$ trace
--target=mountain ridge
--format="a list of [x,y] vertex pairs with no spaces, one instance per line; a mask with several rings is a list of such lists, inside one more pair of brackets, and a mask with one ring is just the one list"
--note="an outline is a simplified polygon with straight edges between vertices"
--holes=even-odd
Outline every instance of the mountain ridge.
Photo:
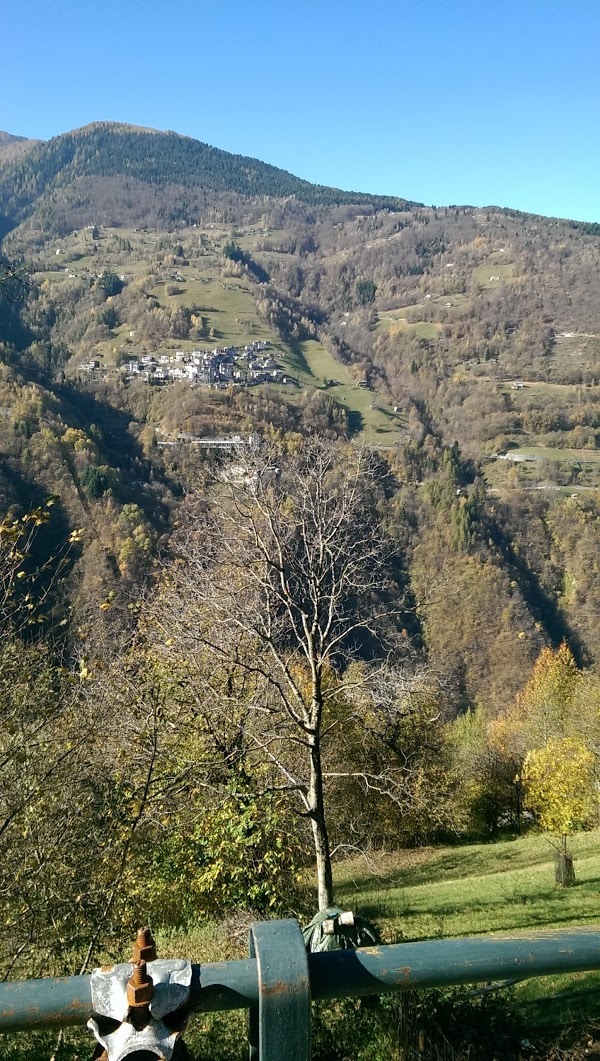
[[3,130],[0,130],[0,147],[15,142],[21,142],[27,140],[28,138],[19,135],[13,134]]
[[0,177],[0,213],[4,219],[2,228],[5,233],[30,215],[39,199],[82,178],[130,178],[158,188],[176,185],[189,189],[200,189],[216,193],[231,193],[244,197],[294,198],[313,207],[352,204],[396,211],[409,209],[413,204],[399,197],[371,195],[313,184],[286,171],[257,159],[229,152],[175,132],[143,129],[123,123],[95,122],[45,141],[25,141],[27,148],[6,163]]
[[0,170],[4,169],[29,152],[39,141],[18,135],[12,134],[6,131],[0,131]]

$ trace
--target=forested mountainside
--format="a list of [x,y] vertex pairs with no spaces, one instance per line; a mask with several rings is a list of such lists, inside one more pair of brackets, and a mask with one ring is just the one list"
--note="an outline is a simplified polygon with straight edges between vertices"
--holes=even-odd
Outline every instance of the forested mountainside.
[[204,191],[231,192],[246,196],[295,196],[299,201],[314,205],[352,202],[371,203],[377,200],[382,207],[403,208],[404,201],[348,192],[311,184],[275,167],[253,159],[230,153],[175,133],[141,129],[109,122],[100,122],[35,145],[24,152],[6,170],[0,195],[0,214],[11,220],[24,218],[39,199],[85,178],[128,178],[149,186],[180,185],[178,210],[173,209],[168,220],[191,220],[194,212],[194,200],[182,190],[200,188]]
[[5,231],[0,262],[0,691],[3,710],[0,774],[0,968],[4,978],[78,972],[119,956],[134,926],[147,922],[172,941],[209,918],[304,913],[315,904],[304,883],[316,864],[320,908],[334,901],[332,861],[351,851],[493,837],[525,827],[524,806],[544,825],[528,775],[567,777],[578,792],[551,826],[561,832],[597,822],[600,697],[600,333],[596,300],[600,277],[600,238],[594,227],[491,208],[438,208],[317,188],[273,169],[176,136],[100,123],[40,145],[8,138],[0,147],[0,199]]
[[26,154],[30,150],[35,147],[38,141],[16,136],[9,133],[0,131],[0,169],[10,165]]
[[[0,433],[4,457],[1,490],[4,511],[57,494],[56,535],[83,528],[69,584],[74,614],[113,599],[152,578],[154,558],[176,520],[181,499],[203,462],[193,438],[258,432],[292,448],[303,434],[358,441],[377,448],[395,480],[389,509],[412,602],[405,627],[425,651],[446,660],[456,676],[457,704],[484,703],[495,712],[513,695],[541,647],[567,639],[581,663],[598,659],[598,520],[600,340],[596,300],[600,271],[600,240],[593,227],[498,209],[436,208],[313,187],[276,169],[177,136],[100,122],[30,148],[0,173],[0,199],[6,220],[5,255],[24,271],[4,292]],[[229,355],[231,365],[198,376],[200,354],[265,346],[258,369]]]
[[0,131],[0,150],[4,151],[12,145],[27,142],[26,138],[14,135],[4,131]]

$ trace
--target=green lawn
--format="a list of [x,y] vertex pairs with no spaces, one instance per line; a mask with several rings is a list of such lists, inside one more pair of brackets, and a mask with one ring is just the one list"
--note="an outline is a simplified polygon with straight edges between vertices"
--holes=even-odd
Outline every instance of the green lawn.
[[[334,871],[338,904],[372,918],[381,927],[385,943],[486,933],[600,924],[600,831],[576,834],[570,845],[575,858],[576,887],[561,890],[554,885],[553,850],[546,836],[532,836],[489,844],[407,850],[339,863]],[[521,982],[509,994],[530,1037],[582,1020],[585,1024],[596,1020],[600,973],[581,973],[568,976],[553,975]],[[194,935],[174,934],[160,940],[161,954],[203,954],[203,960],[239,956],[245,952],[245,944],[223,939],[222,931],[207,926]],[[222,1031],[229,1027],[222,1017]]]
[[493,844],[407,851],[377,858],[370,872],[359,862],[344,862],[336,869],[338,900],[380,920],[389,938],[402,934],[403,938],[414,939],[555,926],[568,923],[600,922],[600,834],[596,831],[575,836],[571,844],[576,861],[577,886],[569,890],[554,887],[552,846],[545,836],[531,836]]
[[[335,873],[338,903],[375,920],[383,931],[384,943],[498,932],[600,925],[600,830],[574,836],[570,845],[575,858],[576,886],[567,890],[555,887],[554,879],[553,850],[545,836],[531,836],[493,844],[407,851],[371,859],[369,865],[357,860],[340,864]],[[514,1002],[526,1027],[536,1032],[596,1017],[600,972],[534,978],[514,987]]]

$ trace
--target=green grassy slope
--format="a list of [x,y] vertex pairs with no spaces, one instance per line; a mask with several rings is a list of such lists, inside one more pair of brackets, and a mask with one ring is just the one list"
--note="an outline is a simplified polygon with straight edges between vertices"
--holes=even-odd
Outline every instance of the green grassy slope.
[[336,873],[339,899],[381,922],[387,934],[413,939],[502,931],[532,927],[541,928],[600,921],[600,833],[579,833],[571,842],[576,868],[577,886],[571,889],[559,889],[554,886],[553,849],[546,836],[531,836],[492,844],[405,851],[375,859],[369,871],[359,861],[340,864]]
[[[339,863],[335,871],[337,902],[375,920],[382,929],[385,943],[491,932],[592,925],[600,919],[600,831],[576,835],[571,842],[578,882],[573,889],[556,889],[553,878],[553,853],[546,837],[532,836],[491,844],[410,850]],[[505,997],[530,1040],[557,1038],[564,1027],[593,1027],[597,1021],[597,996],[600,985],[600,973],[581,973],[568,976],[550,976],[524,981],[511,988]],[[187,957],[196,962],[234,959],[247,955],[247,916],[241,913],[223,925],[207,924],[157,935],[160,956]],[[191,1021],[185,1038],[200,1060],[217,1057],[225,1061],[240,1061],[245,1055],[245,1015],[240,1012],[202,1015]],[[34,1061],[51,1042],[50,1036],[16,1036],[10,1040],[18,1061]],[[64,1057],[75,1060],[89,1041],[84,1032],[67,1032]],[[336,1003],[328,1003],[328,1020],[335,1022],[353,1020],[351,1013],[341,1013]],[[372,1042],[373,1054],[360,1053],[361,1057],[401,1056],[375,1052],[389,1048],[384,1040]],[[569,1057],[573,1054],[542,1054],[546,1057]]]
[[[353,859],[338,866],[335,875],[338,902],[376,921],[383,931],[385,943],[434,938],[600,924],[600,831],[577,834],[570,843],[575,860],[576,886],[567,890],[554,886],[553,848],[545,836],[530,836],[493,844],[407,851],[371,858],[368,863]],[[526,1026],[535,1034],[580,1020],[589,1020],[596,1011],[600,976],[600,972],[538,978],[516,985],[513,998]]]

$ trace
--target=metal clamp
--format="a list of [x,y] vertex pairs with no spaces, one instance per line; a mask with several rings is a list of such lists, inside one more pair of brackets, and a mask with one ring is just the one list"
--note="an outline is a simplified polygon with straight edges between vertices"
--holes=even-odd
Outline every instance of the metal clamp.
[[[147,962],[117,964],[110,968],[94,969],[91,976],[91,990],[93,1014],[87,1025],[100,1045],[105,1049],[108,1061],[119,1061],[139,1051],[145,1051],[151,1056],[164,1061],[171,1061],[175,1047],[186,1021],[192,976],[192,964],[186,960],[160,960]],[[145,979],[138,990],[139,1002],[132,998],[132,986],[135,995],[135,970],[144,964]],[[141,1020],[138,1015],[141,1009],[145,1011]],[[144,994],[143,988],[151,988]],[[176,1014],[175,1020],[168,1019]]]
[[250,930],[250,957],[256,957],[257,965],[259,999],[258,1006],[251,1007],[249,1033],[250,1061],[280,1061],[284,1058],[292,1058],[296,1061],[310,1061],[311,996],[307,954],[301,930],[297,920],[287,920],[253,923]]

